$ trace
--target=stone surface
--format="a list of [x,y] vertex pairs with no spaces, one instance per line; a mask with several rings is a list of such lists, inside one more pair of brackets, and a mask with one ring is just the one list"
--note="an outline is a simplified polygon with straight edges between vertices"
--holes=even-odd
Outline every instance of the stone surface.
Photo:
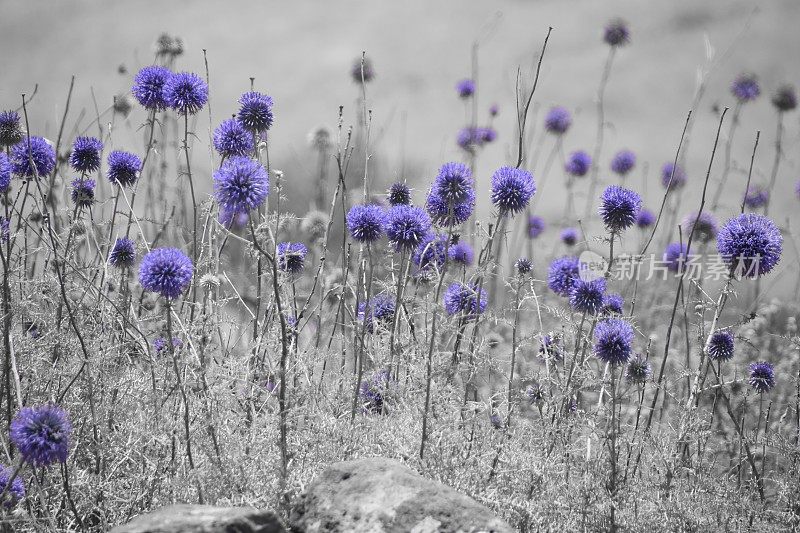
[[445,532],[489,532],[504,533],[514,531],[510,526],[498,518],[485,506],[443,484],[426,479],[397,461],[383,458],[369,458],[333,464],[315,479],[296,503],[291,514],[290,525],[292,531],[305,533],[328,532],[367,532],[382,533],[406,532],[422,533]]
[[137,517],[127,524],[112,529],[110,533],[282,533],[286,531],[274,513],[270,511],[261,511],[248,507],[220,507],[201,505],[178,504],[166,507]]

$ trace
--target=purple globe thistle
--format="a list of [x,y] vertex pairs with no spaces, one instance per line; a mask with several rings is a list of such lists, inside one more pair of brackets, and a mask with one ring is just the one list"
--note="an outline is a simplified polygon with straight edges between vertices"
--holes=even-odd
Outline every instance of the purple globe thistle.
[[375,72],[371,59],[366,57],[363,58],[363,73],[362,70],[362,57],[358,57],[354,62],[351,71],[351,76],[354,82],[360,84],[362,81],[362,75],[364,83],[369,83],[375,78]]
[[385,230],[388,238],[395,245],[397,249],[404,249],[409,250],[416,247],[429,233],[431,226],[431,220],[425,211],[419,207],[407,205],[396,205],[389,209],[386,216]]
[[122,151],[112,151],[107,158],[108,167],[107,178],[112,184],[117,184],[121,186],[133,186],[138,179],[142,164],[140,158],[134,154]]
[[751,185],[746,190],[744,198],[744,202],[746,206],[752,209],[756,209],[767,205],[769,198],[769,191],[765,188],[758,185]]
[[727,361],[733,358],[735,347],[735,342],[733,334],[728,331],[722,330],[714,332],[711,336],[708,343],[707,350],[708,355],[711,360],[720,361]]
[[242,126],[238,120],[232,118],[224,121],[214,130],[213,137],[213,146],[222,157],[240,156],[245,156],[249,154],[253,151],[255,144],[253,134]]
[[655,223],[656,217],[654,213],[648,209],[642,208],[639,212],[637,216],[636,223],[639,228],[644,229],[648,228]]
[[744,103],[755,100],[761,93],[757,78],[754,74],[744,73],[735,78],[731,85],[731,92],[736,99],[741,103]]
[[466,165],[456,162],[450,162],[441,166],[432,186],[430,193],[439,197],[446,202],[460,203],[469,199],[474,193],[474,181],[470,170]]
[[492,192],[491,196],[492,202],[498,209],[501,217],[507,214],[513,215],[525,208],[536,191],[536,186],[532,175],[526,170],[506,166],[496,170],[491,179]]
[[789,85],[785,85],[778,88],[771,99],[773,105],[780,113],[794,110],[797,106],[797,95],[794,87]]
[[630,42],[630,30],[627,22],[621,19],[613,19],[605,26],[603,38],[604,42],[612,47],[616,47],[626,45]]
[[390,295],[382,293],[370,299],[368,306],[366,302],[359,303],[358,317],[363,323],[366,319],[365,326],[367,332],[373,333],[376,326],[383,324],[391,323],[395,312],[395,299]]
[[529,274],[532,271],[533,267],[532,263],[529,259],[525,258],[519,258],[515,263],[515,267],[519,275],[522,276]]
[[238,115],[238,121],[247,129],[253,132],[258,133],[266,132],[272,126],[274,118],[273,111],[273,99],[269,96],[254,91],[243,93],[239,100],[240,108]]
[[636,161],[636,156],[631,150],[621,150],[616,153],[611,162],[611,170],[617,174],[624,177],[635,167]]
[[663,260],[666,264],[666,266],[669,271],[678,273],[683,271],[685,268],[688,260],[687,253],[687,247],[685,243],[677,242],[673,242],[668,245],[665,250],[663,256]]
[[66,463],[69,449],[72,427],[66,412],[56,405],[49,404],[39,406],[22,408],[11,423],[10,430],[10,439],[20,452],[23,459],[27,462],[38,467],[44,467],[56,462]]
[[456,142],[459,147],[468,152],[472,153],[477,148],[482,146],[478,129],[474,127],[466,127],[459,130],[456,137]]
[[686,184],[687,178],[683,168],[671,162],[668,162],[663,165],[661,175],[661,179],[663,187],[671,191],[681,188]]
[[459,81],[456,85],[456,89],[460,98],[465,99],[470,97],[475,93],[476,85],[474,81],[470,79],[465,79]]
[[571,153],[568,158],[567,162],[565,164],[565,170],[573,176],[582,177],[587,174],[591,166],[592,160],[590,155],[584,151],[580,150]]
[[545,359],[559,360],[563,359],[564,352],[563,351],[563,340],[561,335],[556,333],[550,333],[543,336],[539,348],[539,356]]
[[624,364],[628,362],[632,354],[632,344],[634,336],[634,332],[632,326],[625,320],[618,318],[608,318],[598,322],[595,328],[594,336],[595,342],[594,349],[594,353],[597,358],[606,363],[613,365]]
[[383,234],[386,216],[382,207],[372,204],[365,205],[356,205],[351,208],[346,216],[346,221],[348,230],[352,238],[357,241],[369,243],[379,240]]
[[239,212],[221,209],[218,215],[218,222],[228,229],[241,229],[247,226],[250,219],[249,213]]
[[447,235],[443,234],[439,234],[429,233],[418,245],[412,257],[412,261],[421,269],[435,268],[438,270],[445,264],[449,251],[447,244],[448,240]]
[[769,392],[774,387],[776,383],[774,368],[772,364],[767,362],[757,362],[749,364],[749,377],[748,382],[754,390],[761,394]]
[[638,193],[615,185],[611,185],[605,189],[601,196],[601,205],[599,209],[599,213],[607,229],[612,233],[618,233],[632,226],[636,220],[642,201]]
[[178,298],[189,286],[193,277],[194,267],[191,260],[180,250],[173,248],[156,248],[145,255],[142,260],[139,271],[139,281],[144,290],[157,293],[168,299]]
[[17,112],[13,111],[4,111],[0,113],[0,147],[6,148],[14,145],[22,141],[24,136],[20,123],[20,118]]
[[156,65],[143,67],[136,75],[134,81],[131,91],[135,99],[145,108],[154,111],[161,111],[167,107],[167,101],[165,100],[164,89],[165,84],[172,74],[167,68]]
[[527,386],[525,390],[525,396],[528,400],[531,405],[541,405],[545,400],[545,390],[540,383],[536,382]]
[[6,493],[4,505],[7,508],[11,508],[25,497],[25,487],[22,478],[18,476],[14,469],[0,465],[0,493]]
[[[168,343],[166,338],[160,337],[153,341],[153,346],[156,353],[160,355],[167,351],[168,347]],[[183,341],[177,337],[173,337],[172,342],[172,346],[175,351],[183,346]]]
[[527,230],[528,237],[531,239],[535,239],[541,235],[546,228],[546,224],[543,218],[539,216],[535,215],[530,215],[528,219]]
[[624,300],[622,296],[618,294],[606,294],[603,299],[603,306],[602,311],[609,314],[616,314],[623,315],[623,310]]
[[100,167],[101,161],[100,153],[103,149],[103,145],[101,141],[92,137],[79,137],[74,140],[72,151],[70,152],[69,162],[72,168],[78,172],[94,172]]
[[724,260],[735,271],[740,272],[742,276],[756,278],[768,273],[779,263],[782,251],[782,237],[780,231],[770,219],[762,215],[750,213],[744,213],[729,220],[720,231],[717,238],[717,247]]
[[695,239],[699,242],[704,243],[708,242],[716,238],[718,230],[718,224],[716,219],[710,212],[701,212],[698,217],[698,213],[689,214],[683,221],[684,233],[688,239],[688,235],[693,235],[693,239]]
[[592,281],[585,281],[579,277],[574,279],[573,285],[569,293],[569,302],[572,309],[578,312],[594,315],[598,314],[603,308],[606,286],[606,282],[604,278],[600,278]]
[[282,271],[297,274],[303,270],[305,258],[308,252],[307,247],[301,243],[283,242],[278,244],[276,252],[278,263],[278,268]]
[[56,161],[56,157],[55,150],[48,141],[41,137],[34,136],[17,143],[11,150],[11,162],[13,173],[24,178],[30,178],[46,176],[52,172],[55,167]]
[[573,246],[577,243],[578,239],[578,230],[575,228],[564,228],[560,234],[560,238],[563,243],[568,246]]
[[449,202],[440,196],[430,192],[426,201],[426,208],[433,222],[438,225],[444,227],[450,227],[462,224],[469,219],[473,212],[475,204],[475,191],[470,188],[467,198],[461,202],[453,203]]
[[491,105],[489,109],[489,113],[491,117],[496,117],[499,113],[499,107],[497,103]]
[[119,268],[130,267],[134,264],[136,257],[136,247],[135,243],[132,239],[125,237],[117,239],[109,255],[109,264],[114,267]]
[[646,359],[640,356],[636,356],[629,361],[626,368],[625,375],[626,380],[631,384],[640,385],[648,381],[652,375],[652,368],[650,362]]
[[391,185],[387,193],[387,197],[388,201],[391,206],[400,205],[411,205],[411,190],[406,183],[400,182],[396,182]]
[[10,162],[7,156],[4,152],[0,152],[0,193],[5,193],[9,191],[11,182],[12,172],[12,167]]
[[482,127],[478,129],[477,134],[478,138],[482,144],[488,144],[494,142],[497,138],[498,135],[496,130],[491,127]]
[[241,156],[235,156],[226,160],[222,165],[213,175],[214,196],[220,206],[220,210],[230,214],[237,213],[248,213],[264,204],[269,193],[269,176],[263,165],[249,158]]
[[474,260],[474,250],[467,242],[459,242],[457,244],[451,245],[448,252],[450,260],[455,263],[466,267],[471,266]]
[[95,200],[95,188],[96,184],[95,180],[78,178],[71,182],[72,186],[71,195],[72,202],[78,207],[85,208],[92,206]]
[[567,132],[572,122],[571,113],[565,108],[560,106],[556,106],[551,108],[545,118],[545,127],[548,132],[558,135],[561,135]]
[[487,305],[487,292],[481,288],[478,295],[478,286],[474,284],[466,284],[459,281],[448,286],[444,295],[444,305],[446,312],[450,315],[454,315],[463,312],[467,318],[475,318],[480,314],[484,312]]
[[208,100],[208,86],[204,80],[194,73],[184,72],[180,72],[169,76],[163,86],[163,98],[165,103],[171,108],[181,115],[194,115],[205,105]]
[[362,402],[362,408],[364,412],[377,414],[385,411],[386,397],[392,382],[391,376],[387,370],[382,369],[375,372],[367,379],[361,382],[359,386],[359,396]]

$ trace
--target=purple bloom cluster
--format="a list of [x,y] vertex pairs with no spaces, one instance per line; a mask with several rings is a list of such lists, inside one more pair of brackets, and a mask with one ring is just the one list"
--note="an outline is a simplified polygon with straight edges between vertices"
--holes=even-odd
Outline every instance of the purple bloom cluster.
[[163,100],[167,105],[181,115],[194,115],[205,105],[208,100],[208,86],[204,80],[194,73],[184,72],[171,74],[166,80],[163,86]]
[[490,127],[466,127],[458,131],[456,142],[458,146],[466,151],[471,153],[489,143],[493,142],[497,137],[497,131]]
[[255,91],[251,91],[243,94],[239,99],[240,109],[237,117],[239,122],[248,130],[255,133],[262,133],[267,131],[272,126],[274,118],[273,111],[273,98]]
[[133,86],[131,91],[135,99],[144,107],[149,110],[156,111],[161,111],[167,107],[167,103],[164,96],[164,86],[172,74],[167,68],[156,65],[143,67],[136,75]]
[[101,141],[92,137],[79,137],[75,139],[69,159],[70,166],[77,172],[94,172],[100,167],[101,161],[101,157],[100,153],[103,149],[103,145]]
[[383,234],[386,215],[382,207],[372,204],[365,205],[356,205],[351,208],[346,216],[346,221],[348,230],[353,239],[359,242],[373,242],[379,240]]
[[413,262],[422,270],[430,268],[440,269],[445,263],[449,249],[447,243],[447,235],[441,234],[429,233],[418,245],[412,257]]
[[12,175],[12,167],[10,162],[7,156],[4,152],[0,152],[0,193],[4,193],[8,191],[10,187]]
[[545,119],[545,127],[548,132],[558,135],[561,135],[567,132],[572,122],[571,114],[565,107],[557,106],[550,109]]
[[10,163],[11,162],[13,174],[25,178],[36,178],[46,176],[54,170],[56,162],[56,154],[54,149],[50,143],[42,137],[32,136],[29,140],[25,139],[12,147]]
[[687,177],[682,167],[671,162],[668,162],[663,165],[661,175],[661,180],[663,187],[671,191],[681,188],[686,184]]
[[381,293],[370,299],[369,304],[362,302],[359,304],[358,317],[362,322],[366,320],[365,325],[366,329],[369,333],[373,333],[377,325],[390,323],[393,318],[395,311],[395,298],[389,294]]
[[776,380],[774,368],[772,364],[767,362],[756,362],[750,364],[749,369],[750,372],[748,382],[754,390],[755,390],[759,393],[767,393],[775,386]]
[[683,220],[684,233],[688,241],[688,236],[693,234],[693,239],[703,243],[708,242],[716,238],[718,231],[718,224],[716,218],[710,213],[705,211],[700,213],[691,213]]
[[[168,350],[168,343],[166,338],[160,337],[153,341],[153,346],[157,354],[161,354]],[[177,337],[173,337],[172,342],[172,346],[175,351],[183,346],[183,341]]]
[[68,457],[72,427],[66,412],[56,405],[47,404],[35,407],[26,407],[21,409],[11,423],[10,430],[10,439],[17,448],[25,461],[39,467],[47,466],[55,462],[65,463]]
[[224,121],[213,131],[213,143],[214,147],[219,154],[224,157],[239,156],[245,156],[249,154],[254,150],[255,142],[252,132],[249,131],[237,120],[233,118]]
[[541,235],[547,227],[545,221],[542,217],[535,215],[530,215],[528,219],[527,230],[528,237],[531,239],[535,239]]
[[595,342],[594,349],[594,353],[597,358],[606,363],[613,365],[624,364],[628,362],[632,354],[632,345],[634,334],[632,326],[625,320],[618,318],[608,318],[598,322],[595,328],[594,336]]
[[570,174],[577,177],[582,177],[586,175],[591,167],[592,160],[590,155],[584,151],[580,150],[571,153],[568,158],[565,164],[565,170]]
[[573,280],[573,284],[569,293],[569,303],[573,310],[591,315],[596,315],[603,309],[606,286],[606,282],[604,278],[600,278],[595,280],[586,281],[578,277]]
[[404,182],[396,182],[391,185],[387,194],[387,200],[391,206],[400,205],[411,205],[411,189]]
[[719,252],[731,267],[745,277],[756,278],[771,271],[780,261],[783,240],[780,231],[770,219],[762,215],[750,213],[745,213],[730,219],[719,232],[717,239],[717,247]]
[[283,242],[278,244],[276,251],[278,267],[281,271],[288,272],[295,274],[303,270],[305,258],[308,252],[307,247],[301,243]]
[[525,258],[519,258],[515,263],[515,267],[519,275],[523,276],[530,273],[532,271],[533,267],[532,263],[529,259]]
[[625,373],[625,378],[630,384],[640,385],[646,382],[652,375],[652,368],[650,362],[646,359],[640,356],[637,356],[629,360]]
[[579,258],[571,256],[564,256],[553,260],[549,267],[547,280],[549,288],[558,295],[565,297],[569,296],[572,289],[579,277]]
[[744,202],[746,206],[752,209],[756,209],[765,206],[769,201],[769,191],[765,188],[758,185],[751,185],[746,190],[744,198]]
[[603,301],[603,306],[602,311],[609,314],[616,314],[623,315],[623,310],[624,300],[622,296],[618,294],[605,294]]
[[461,163],[445,163],[440,169],[429,192],[426,203],[426,208],[434,223],[441,226],[453,226],[463,223],[471,216],[475,203],[475,197],[474,182],[469,168]]
[[682,272],[685,267],[688,260],[687,253],[687,247],[685,243],[679,242],[673,242],[668,245],[665,250],[663,255],[663,259],[666,263],[668,270],[678,273]]
[[630,41],[630,30],[627,23],[621,19],[614,19],[607,24],[604,30],[603,40],[609,45],[613,47],[622,46],[628,44]]
[[711,360],[727,361],[733,358],[735,346],[734,336],[728,331],[720,330],[714,332],[711,336],[708,343],[707,350],[708,355]]
[[528,171],[514,167],[504,166],[497,170],[491,178],[491,201],[499,210],[500,216],[513,215],[525,208],[537,190],[533,177]]
[[218,170],[214,172],[213,179],[214,195],[220,206],[220,211],[229,214],[248,213],[264,204],[269,193],[269,176],[263,165],[249,158],[241,156],[235,156],[226,160]]
[[625,176],[635,167],[636,161],[636,156],[631,150],[621,150],[615,154],[611,162],[611,170],[621,176]]
[[0,466],[0,493],[6,493],[4,507],[8,508],[12,507],[25,497],[25,488],[24,483],[21,477],[17,475],[14,469],[9,467]]
[[142,164],[140,158],[134,154],[122,151],[112,151],[109,155],[107,160],[108,166],[107,179],[113,184],[117,184],[121,186],[132,186],[138,179]]
[[448,286],[444,295],[444,305],[446,312],[450,315],[454,315],[460,313],[464,313],[467,318],[475,318],[480,314],[484,312],[487,305],[487,292],[481,288],[478,295],[478,287],[473,284],[466,284],[459,281]]
[[71,182],[72,187],[71,194],[72,203],[81,208],[86,208],[92,206],[95,200],[95,189],[96,183],[94,179],[78,178]]
[[637,216],[636,223],[639,228],[643,229],[648,228],[655,223],[656,217],[654,213],[648,209],[642,208],[639,212]]
[[472,96],[475,92],[476,86],[475,82],[471,79],[465,79],[459,81],[456,85],[456,89],[460,98],[468,98]]
[[731,85],[731,92],[737,99],[740,103],[745,103],[754,100],[759,96],[761,92],[756,75],[744,73],[735,78]]
[[109,257],[109,264],[117,268],[130,267],[134,264],[136,256],[136,249],[135,242],[129,238],[123,237],[116,240]]
[[14,111],[4,111],[0,113],[0,147],[10,147],[22,141],[24,134],[20,125],[20,118],[18,113]]
[[605,189],[601,196],[601,205],[599,209],[599,213],[607,229],[613,233],[618,233],[632,226],[636,220],[642,201],[638,193],[615,185],[611,185]]
[[156,248],[145,255],[142,260],[139,271],[139,281],[144,290],[157,293],[166,298],[171,299],[177,298],[187,289],[193,277],[194,267],[191,260],[180,250],[173,248]]
[[563,347],[563,340],[560,334],[551,333],[543,336],[539,348],[539,356],[545,359],[559,360],[563,359],[564,352]]
[[569,227],[562,230],[560,234],[560,238],[563,243],[568,246],[573,246],[577,243],[578,239],[578,229]]
[[389,209],[386,216],[385,230],[388,238],[399,249],[404,249],[408,250],[414,248],[426,237],[430,230],[431,226],[431,219],[424,210],[416,206],[404,205],[396,205]]
[[385,412],[386,397],[392,382],[391,376],[387,370],[382,369],[375,372],[367,379],[361,382],[359,386],[359,396],[362,402],[362,407],[365,412],[378,414],[379,413]]
[[448,252],[450,260],[455,263],[466,267],[471,266],[474,260],[474,250],[467,242],[459,242],[458,243],[451,245]]

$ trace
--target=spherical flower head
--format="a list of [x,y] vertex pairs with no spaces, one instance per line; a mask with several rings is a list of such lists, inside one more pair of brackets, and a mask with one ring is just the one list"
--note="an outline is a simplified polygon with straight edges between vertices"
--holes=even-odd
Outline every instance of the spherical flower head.
[[411,190],[408,185],[402,182],[396,182],[391,185],[387,193],[387,197],[388,201],[391,206],[400,205],[411,205]]
[[507,214],[513,215],[526,207],[536,191],[536,186],[532,175],[527,170],[505,166],[497,170],[493,175],[491,181],[492,192],[491,196],[492,202],[498,209],[502,217]]
[[609,314],[614,314],[623,315],[623,310],[624,300],[622,296],[618,294],[606,294],[603,299],[603,306],[602,311]]
[[[0,466],[0,493],[6,493],[4,505],[7,509],[12,507],[25,497],[25,488],[23,480],[13,468]],[[10,487],[8,482],[11,482]]]
[[528,238],[535,239],[541,235],[547,227],[545,221],[542,217],[535,215],[530,215],[528,219],[527,230]]
[[548,272],[548,286],[552,291],[561,296],[566,297],[570,295],[572,289],[579,277],[579,258],[571,256],[566,256],[555,259],[551,262]]
[[369,83],[375,78],[375,71],[371,59],[364,56],[362,65],[362,57],[358,57],[353,63],[351,70],[351,76],[354,82],[359,84],[362,83],[362,78],[364,83]]
[[744,198],[744,202],[746,206],[752,209],[756,209],[765,206],[769,200],[769,191],[765,188],[758,185],[751,185],[746,190]]
[[744,73],[735,78],[731,85],[731,92],[740,103],[744,103],[755,100],[761,93],[757,78],[754,74]]
[[444,265],[449,251],[447,244],[448,240],[447,235],[443,234],[439,234],[429,233],[417,247],[412,257],[412,261],[422,269],[434,268],[438,270]]
[[601,205],[599,209],[599,213],[607,229],[613,233],[618,233],[628,228],[634,224],[641,206],[642,201],[640,195],[635,192],[616,185],[611,185],[605,189],[601,196]]
[[131,91],[134,97],[144,108],[154,111],[160,111],[165,109],[168,105],[165,99],[164,88],[167,81],[171,78],[172,74],[167,68],[157,65],[153,65],[142,68],[135,77]]
[[477,127],[466,127],[459,130],[456,138],[456,142],[459,147],[468,152],[473,153],[478,148],[482,146],[479,133]]
[[101,161],[100,153],[103,149],[103,145],[101,141],[92,137],[79,137],[75,139],[69,159],[69,163],[74,170],[78,172],[94,172],[100,167]]
[[107,158],[108,167],[107,178],[112,184],[117,184],[121,186],[132,186],[138,179],[142,164],[140,158],[134,154],[122,151],[112,151]]
[[702,243],[709,242],[717,237],[718,229],[718,224],[716,218],[710,212],[701,212],[698,217],[698,213],[691,213],[683,220],[684,234],[688,240],[688,235],[693,235],[692,239]]
[[775,386],[776,382],[775,374],[773,365],[767,362],[756,362],[749,365],[749,377],[748,382],[754,390],[760,393],[767,393]]
[[359,303],[358,319],[365,323],[365,328],[369,333],[373,333],[378,325],[385,325],[391,323],[395,312],[395,298],[388,294],[383,293],[377,295],[370,300],[369,305],[365,302]]
[[459,81],[456,85],[456,89],[458,93],[459,97],[465,99],[470,97],[475,93],[476,86],[475,82],[471,79],[465,79]]
[[56,405],[49,404],[33,407],[26,407],[21,409],[11,423],[10,430],[10,439],[17,448],[25,461],[37,467],[47,466],[56,462],[66,463],[69,450],[72,427],[66,412]]
[[613,365],[626,364],[632,356],[632,345],[634,334],[632,326],[625,320],[618,318],[608,318],[598,322],[595,328],[594,337],[595,342],[594,349],[594,353],[597,358],[606,363]]
[[656,217],[654,213],[650,210],[645,208],[641,208],[637,216],[636,224],[639,228],[644,229],[651,227],[655,223]]
[[415,248],[429,233],[431,226],[431,220],[427,213],[419,207],[407,205],[397,205],[390,208],[386,215],[386,220],[385,229],[388,239],[399,249],[404,249],[409,250]]
[[375,372],[365,380],[360,383],[359,388],[359,397],[362,403],[362,408],[364,412],[378,414],[385,411],[386,397],[392,382],[391,376],[387,370],[382,369]]
[[116,238],[115,243],[109,256],[109,264],[114,267],[118,268],[129,267],[133,266],[136,258],[136,247],[135,242],[131,239],[126,237]]
[[[153,346],[157,354],[163,354],[168,350],[168,346],[167,339],[161,337],[153,340]],[[183,346],[183,341],[177,337],[173,337],[172,342],[173,350],[177,350]]]
[[735,347],[735,342],[733,334],[728,331],[722,330],[718,331],[715,331],[711,336],[708,343],[707,350],[708,355],[711,360],[720,361],[727,361],[733,358]]
[[590,155],[584,151],[580,150],[571,153],[565,165],[566,172],[576,177],[582,177],[586,175],[590,169],[592,160]]
[[571,114],[565,107],[557,106],[550,109],[545,119],[545,127],[548,132],[558,135],[561,135],[567,132],[572,122]]
[[278,244],[277,249],[277,254],[278,266],[281,271],[288,272],[295,274],[301,272],[304,266],[305,258],[308,252],[307,247],[301,243],[283,242]]
[[630,30],[628,25],[623,19],[614,19],[607,24],[604,30],[603,40],[610,46],[615,47],[626,45],[630,42]]
[[4,152],[0,152],[0,193],[5,193],[9,191],[11,182],[12,172],[12,167],[10,162],[7,156]]
[[606,282],[604,278],[600,278],[592,281],[585,281],[579,277],[574,280],[573,285],[569,293],[569,302],[574,311],[591,315],[597,315],[603,308],[606,286]]
[[526,386],[524,394],[528,400],[531,405],[541,405],[545,400],[545,389],[538,383],[533,383]]
[[681,242],[673,242],[668,245],[665,250],[663,256],[663,260],[666,264],[666,266],[669,271],[678,273],[684,270],[688,261],[686,244]]
[[496,117],[499,113],[499,107],[497,103],[491,105],[489,109],[489,113],[491,117]]
[[560,234],[560,238],[563,243],[568,246],[573,246],[577,243],[578,239],[578,230],[575,228],[564,228]]
[[14,111],[4,111],[0,113],[0,147],[10,147],[22,141],[24,137],[24,133],[21,127],[19,114]]
[[455,263],[466,267],[471,266],[474,260],[474,250],[467,242],[459,242],[450,246],[448,252],[450,260]]
[[751,213],[744,213],[729,220],[720,231],[717,237],[717,247],[720,254],[728,265],[736,272],[745,277],[756,278],[768,273],[779,263],[782,251],[782,237],[780,231],[770,219],[762,215]]
[[356,205],[351,208],[346,216],[346,221],[348,230],[352,238],[357,241],[369,243],[379,240],[383,234],[383,230],[386,217],[385,213],[382,207],[372,204],[365,205]]
[[431,188],[431,193],[437,195],[444,201],[456,203],[462,202],[469,198],[471,193],[474,193],[474,181],[470,170],[466,165],[456,162],[445,163],[440,169]]
[[227,119],[220,124],[214,131],[213,136],[213,146],[222,157],[245,156],[249,154],[253,151],[255,144],[253,134],[249,131],[236,119]]
[[636,385],[640,385],[646,382],[652,375],[652,367],[648,360],[640,356],[637,356],[629,360],[625,373],[625,377],[628,383]]
[[189,286],[193,277],[194,267],[191,260],[180,250],[173,248],[156,248],[145,255],[142,260],[139,271],[139,282],[145,290],[157,293],[168,299],[174,299],[180,296]]
[[520,258],[515,262],[515,266],[517,273],[521,276],[526,275],[532,272],[533,267],[532,263],[529,259],[525,258]]
[[271,97],[255,91],[243,93],[239,100],[240,108],[237,119],[247,129],[253,132],[259,133],[266,132],[272,126],[274,118],[273,111],[273,100]]
[[661,175],[661,179],[663,187],[671,191],[681,188],[686,184],[687,178],[683,168],[671,162],[668,162],[663,165]]
[[470,189],[465,200],[454,203],[448,201],[431,191],[426,200],[426,208],[433,222],[439,226],[446,227],[450,227],[462,224],[469,219],[473,212],[475,204],[475,191]]
[[78,178],[71,182],[72,187],[71,196],[72,201],[77,207],[84,208],[92,206],[95,200],[95,190],[96,182],[92,179],[84,179]]
[[624,177],[635,167],[636,161],[636,155],[631,150],[621,150],[616,153],[611,162],[611,170],[617,174]]
[[230,214],[235,213],[248,213],[264,204],[269,193],[269,176],[263,165],[249,158],[241,156],[235,156],[226,160],[222,165],[213,175],[214,196],[220,206],[220,210]]
[[41,137],[32,136],[29,140],[25,139],[12,147],[11,154],[11,162],[13,173],[18,176],[25,178],[43,177],[51,173],[55,167],[56,161],[56,157],[55,150],[48,141]]
[[477,138],[481,144],[489,144],[497,139],[497,132],[494,128],[490,127],[481,127],[477,129]]
[[466,284],[459,281],[448,286],[444,295],[444,305],[446,312],[450,315],[454,315],[460,313],[464,313],[467,319],[476,318],[480,314],[484,312],[487,304],[487,295],[486,291],[482,289],[478,292],[478,286],[474,284]]
[[202,109],[208,100],[208,86],[204,80],[194,73],[184,72],[171,74],[167,79],[163,87],[163,98],[167,105],[181,115],[193,115]]
[[771,99],[773,106],[780,112],[787,112],[793,110],[797,107],[797,95],[794,87],[789,85],[785,85],[778,88]]

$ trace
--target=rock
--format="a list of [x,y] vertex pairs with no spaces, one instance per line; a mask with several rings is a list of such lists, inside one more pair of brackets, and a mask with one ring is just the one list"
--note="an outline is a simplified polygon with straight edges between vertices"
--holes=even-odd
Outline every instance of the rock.
[[282,533],[286,531],[275,514],[270,511],[262,511],[249,507],[220,507],[201,505],[178,504],[165,507],[137,517],[127,524],[118,526],[111,530],[111,533]]
[[463,494],[440,483],[426,479],[397,461],[383,458],[369,458],[333,464],[315,479],[295,504],[290,517],[290,530],[300,533],[333,532],[371,532],[380,533],[487,532],[504,533],[514,531],[509,525],[495,516],[489,509]]

